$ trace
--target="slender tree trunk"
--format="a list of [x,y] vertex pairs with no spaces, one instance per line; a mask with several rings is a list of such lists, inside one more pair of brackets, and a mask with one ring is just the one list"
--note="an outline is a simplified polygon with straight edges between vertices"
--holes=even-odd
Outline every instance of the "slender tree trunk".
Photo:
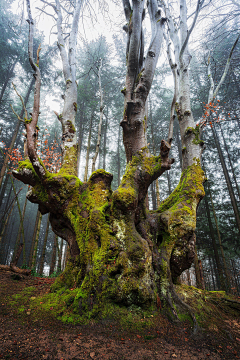
[[224,251],[222,245],[221,237],[218,225],[218,223],[217,219],[213,202],[211,192],[209,192],[214,218],[217,231],[219,244],[220,245],[221,257],[222,255],[223,266],[226,278],[227,290],[227,291],[231,293],[231,284],[226,262],[225,257]]
[[214,276],[214,272],[213,268],[212,261],[211,257],[209,255],[209,261],[211,274],[213,286],[213,290],[215,291],[216,289]]
[[91,138],[92,126],[94,114],[94,112],[93,110],[91,116],[90,120],[89,129],[88,141],[86,157],[86,163],[85,167],[84,182],[88,181],[87,180],[88,174],[88,172],[89,156],[90,152]]
[[95,154],[93,157],[92,164],[92,172],[94,172],[95,171],[95,167],[96,161],[98,155],[101,142],[102,123],[103,119],[103,111],[104,107],[103,102],[103,95],[101,81],[101,76],[102,62],[102,58],[100,64],[100,65],[98,73],[99,91],[100,93],[100,117],[98,129],[98,135],[96,147]]
[[240,199],[240,192],[238,184],[235,173],[232,163],[228,149],[225,139],[222,128],[221,123],[219,123],[220,128],[222,136],[224,143],[225,150],[226,150],[229,162],[233,176],[236,188],[238,195],[239,201]]
[[5,248],[5,244],[7,239],[3,239],[5,231],[7,228],[11,214],[14,208],[15,204],[15,202],[14,202],[6,218],[3,223],[3,226],[1,230],[0,237],[0,241],[1,255],[0,260],[1,264],[3,261],[5,264],[5,254],[6,252],[4,248]]
[[201,272],[200,272],[198,256],[196,246],[195,248],[195,252],[194,265],[195,269],[196,283],[196,287],[200,289],[204,289],[202,281]]
[[[15,250],[17,249],[20,243],[21,234],[23,233],[23,223],[25,215],[26,208],[27,204],[27,198],[26,196],[22,212],[22,222],[20,218],[20,223],[18,231],[18,233],[17,237]],[[23,236],[23,263],[25,266],[26,262],[26,248],[25,239]],[[13,257],[14,259],[15,253],[15,252],[14,252]]]
[[[107,146],[107,139],[108,123],[108,107],[107,110],[107,115],[105,117],[106,120],[104,130],[104,136],[103,153],[103,168],[105,171],[106,167],[106,162]],[[118,155],[119,153],[119,134],[118,136]]]
[[31,247],[28,261],[28,266],[31,267],[33,255],[35,242],[37,230],[40,214],[39,209],[37,212],[35,223],[32,239],[31,243]]
[[218,139],[217,133],[216,132],[214,122],[211,127],[213,135],[217,148],[219,156],[223,171],[224,175],[227,185],[231,201],[235,216],[237,227],[240,234],[240,218],[239,214],[236,200],[232,186],[230,178],[228,172],[223,155]]
[[60,273],[62,269],[62,256],[63,244],[63,240],[61,237],[60,248],[58,245],[58,263],[57,272]]
[[203,289],[205,290],[206,287],[205,286],[204,276],[203,272],[202,261],[200,260],[198,260],[198,265],[200,273],[202,288]]
[[[21,123],[21,122],[19,119],[18,122],[12,137],[10,145],[8,150],[4,159],[3,165],[0,172],[0,187],[1,187],[4,175],[6,171],[7,165],[9,160],[9,156],[11,153],[15,143],[19,130]],[[27,93],[24,100],[24,104],[26,107],[34,82],[34,77],[31,82],[27,91]],[[24,108],[23,106],[20,114],[20,118],[22,118],[24,113]]]
[[53,273],[55,268],[56,260],[56,251],[57,247],[58,237],[55,233],[54,235],[54,242],[53,246],[52,255],[49,274],[50,277]]
[[15,60],[12,65],[10,65],[7,75],[7,77],[5,81],[1,90],[0,97],[0,103],[2,102],[3,96],[9,82],[9,81],[13,75],[14,70],[16,63],[17,65],[18,60]]
[[84,112],[84,103],[82,103],[81,107],[81,111],[79,112],[80,116],[79,133],[78,142],[77,159],[77,173],[79,173],[80,166],[81,154],[82,144],[84,129],[84,120],[83,116]]
[[182,149],[180,136],[179,127],[177,127],[176,136],[178,150],[180,163],[181,169],[182,167]]
[[191,285],[191,281],[190,272],[188,268],[186,271],[187,278],[187,282],[190,287]]
[[[210,214],[210,211],[207,199],[207,194],[206,194],[204,199],[206,212],[207,214],[208,221],[211,239],[215,257],[217,268],[220,284],[221,289],[224,290],[226,289],[224,279],[221,265],[216,242],[215,238],[214,231]],[[210,193],[209,185],[207,182],[208,192]]]
[[[6,210],[8,207],[9,202],[11,194],[13,189],[12,184],[10,185],[10,189],[8,193],[7,198],[6,204],[3,205],[5,205],[4,208],[4,212],[6,212]],[[0,228],[0,232],[1,234],[2,224],[3,224],[1,221]],[[5,213],[3,213],[3,218],[4,220]],[[2,201],[4,200],[4,196],[3,195]]]
[[168,190],[168,194],[170,195],[172,191],[171,190],[171,181],[169,173],[169,171],[166,172],[167,176]]
[[[149,104],[150,110],[149,119],[151,131],[152,145],[153,151],[153,155],[156,156],[156,151],[154,135],[154,130],[152,116],[152,104],[150,94],[149,97]],[[157,178],[155,182],[156,184],[156,195],[157,207],[161,206],[160,205],[160,193],[158,180]]]
[[9,178],[9,173],[7,173],[2,187],[1,189],[0,198],[0,208],[2,204],[2,203],[5,193],[6,188]]
[[36,265],[37,253],[39,238],[41,225],[42,215],[40,212],[38,222],[37,224],[36,235],[34,242],[33,253],[31,265],[31,269],[36,269]]
[[46,250],[46,246],[48,237],[49,229],[50,221],[49,223],[50,215],[49,213],[47,220],[47,222],[45,234],[43,245],[42,252],[40,260],[39,273],[41,275],[43,274],[44,262]]
[[121,165],[120,150],[120,139],[121,129],[119,126],[118,136],[118,140],[117,155],[117,164],[118,180],[118,186],[120,185],[121,179]]
[[19,244],[17,249],[16,254],[13,258],[13,260],[10,264],[10,266],[17,266],[18,261],[20,257],[23,247],[23,243],[22,243],[20,244]]

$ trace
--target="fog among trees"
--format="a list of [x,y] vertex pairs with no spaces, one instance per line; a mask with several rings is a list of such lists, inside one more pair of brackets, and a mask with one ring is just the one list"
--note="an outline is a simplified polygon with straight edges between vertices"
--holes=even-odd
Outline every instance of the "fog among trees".
[[1,171],[0,176],[0,267],[21,273],[43,276],[58,276],[51,289],[59,294],[63,289],[73,289],[72,309],[81,315],[89,313],[94,317],[106,306],[123,306],[129,308],[162,308],[171,318],[178,318],[178,313],[188,313],[197,329],[196,319],[192,309],[181,300],[175,287],[182,283],[208,290],[222,290],[235,295],[240,294],[240,218],[239,214],[240,194],[239,184],[240,174],[240,109],[239,105],[240,85],[239,59],[240,55],[239,27],[240,5],[234,0],[196,0],[189,2],[185,0],[131,0],[94,2],[81,0],[67,1],[61,0],[32,2],[32,0],[1,2],[0,83]]

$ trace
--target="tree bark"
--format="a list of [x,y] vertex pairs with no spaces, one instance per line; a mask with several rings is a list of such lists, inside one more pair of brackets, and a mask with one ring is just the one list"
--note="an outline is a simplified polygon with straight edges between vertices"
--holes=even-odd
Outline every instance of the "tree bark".
[[39,275],[42,275],[43,274],[44,262],[46,250],[46,246],[48,237],[50,221],[49,222],[50,218],[50,213],[48,216],[46,228],[44,240],[43,245],[42,252],[40,260],[39,273]]
[[[9,156],[11,153],[13,149],[18,133],[20,128],[21,122],[19,119],[18,122],[13,134],[8,150],[5,156],[4,160],[0,173],[0,187],[1,187],[4,175],[6,171],[8,162],[9,160]],[[30,84],[28,88],[27,93],[24,100],[24,105],[19,116],[22,118],[25,110],[24,107],[27,103],[32,89],[34,83],[34,79],[33,79]]]
[[95,166],[97,157],[99,152],[101,141],[102,124],[103,118],[103,111],[104,107],[103,102],[103,94],[101,82],[101,77],[102,63],[102,59],[100,59],[100,64],[98,74],[98,78],[100,97],[100,117],[98,129],[98,134],[96,147],[95,154],[93,157],[92,162],[92,172],[96,171],[95,170]]
[[91,139],[92,125],[94,116],[94,112],[93,110],[90,118],[89,130],[88,139],[87,149],[86,158],[85,172],[84,176],[84,180],[85,182],[87,181],[88,173],[89,157],[90,151]]
[[[69,288],[79,289],[72,305],[80,315],[93,310],[92,314],[102,311],[102,305],[106,307],[113,305],[147,307],[152,306],[159,309],[160,303],[173,318],[178,319],[177,311],[181,310],[191,315],[196,329],[196,319],[190,307],[181,300],[175,291],[174,282],[181,273],[190,267],[194,259],[196,216],[196,209],[204,194],[203,182],[205,178],[200,166],[201,147],[195,135],[197,129],[192,127],[193,119],[186,110],[190,95],[184,92],[188,83],[184,66],[180,67],[181,91],[182,98],[178,111],[182,140],[188,149],[183,160],[183,172],[178,185],[171,195],[161,204],[157,211],[151,212],[146,210],[146,199],[149,186],[166,171],[170,169],[173,162],[169,157],[170,144],[162,139],[159,156],[150,155],[146,137],[146,102],[151,86],[161,46],[164,20],[161,16],[156,0],[148,0],[148,8],[152,29],[152,38],[145,61],[142,22],[145,15],[144,6],[146,1],[132,0],[132,8],[128,0],[123,0],[124,10],[128,24],[124,26],[128,36],[126,85],[122,92],[124,96],[124,112],[121,124],[123,131],[123,140],[128,164],[124,175],[117,190],[111,191],[112,175],[101,169],[94,172],[87,181],[81,182],[76,175],[76,162],[65,153],[72,148],[74,140],[66,133],[69,143],[65,152],[63,165],[58,174],[51,174],[44,168],[40,159],[35,159],[35,149],[31,142],[31,125],[27,132],[29,161],[20,164],[18,171],[14,172],[15,177],[31,185],[32,189],[28,194],[28,198],[31,202],[39,204],[41,214],[50,213],[50,222],[56,235],[67,241],[70,253],[69,260],[64,271],[56,280],[51,291]],[[63,64],[66,59],[64,48],[59,43]],[[186,37],[181,50],[185,62]],[[54,263],[56,258],[56,244],[53,253]],[[60,11],[58,7],[57,16],[60,23]],[[65,79],[70,75],[64,72]],[[64,136],[63,145],[67,145]]]
[[0,104],[1,104],[3,97],[4,93],[6,89],[10,79],[12,78],[14,71],[14,69],[18,61],[19,60],[14,60],[14,62],[10,65],[8,70],[6,79],[2,87],[0,95]]
[[237,227],[240,234],[240,218],[236,200],[235,195],[233,190],[232,185],[228,172],[223,155],[219,142],[217,134],[215,129],[215,125],[213,122],[211,129],[212,129],[212,133],[216,144],[219,157],[222,167],[227,186],[229,192],[230,198],[234,213]]
[[56,260],[56,253],[57,245],[58,237],[55,233],[54,237],[54,241],[52,255],[51,263],[50,268],[49,275],[50,277],[53,273],[55,268]]

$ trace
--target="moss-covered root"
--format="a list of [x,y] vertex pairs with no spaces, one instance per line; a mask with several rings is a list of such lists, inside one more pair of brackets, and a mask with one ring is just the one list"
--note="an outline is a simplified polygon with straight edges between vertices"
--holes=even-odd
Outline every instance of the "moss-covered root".
[[173,192],[161,205],[158,210],[158,213],[160,217],[160,226],[165,230],[162,230],[166,235],[171,243],[173,243],[171,255],[171,265],[172,277],[176,278],[185,270],[190,267],[193,260],[194,260],[195,246],[196,213],[198,204],[205,194],[203,184],[205,180],[204,173],[201,168],[198,160],[196,160],[196,164],[191,165],[187,169],[183,171],[179,184]]
[[175,286],[172,281],[172,278],[170,266],[170,259],[171,253],[174,243],[173,241],[166,244],[167,241],[165,240],[159,250],[159,255],[158,262],[154,264],[158,280],[157,285],[163,311],[171,320],[176,321],[180,321],[182,317],[186,318],[190,317],[193,323],[193,333],[196,334],[200,329],[198,324],[193,310],[190,306],[183,302],[176,292],[175,290]]

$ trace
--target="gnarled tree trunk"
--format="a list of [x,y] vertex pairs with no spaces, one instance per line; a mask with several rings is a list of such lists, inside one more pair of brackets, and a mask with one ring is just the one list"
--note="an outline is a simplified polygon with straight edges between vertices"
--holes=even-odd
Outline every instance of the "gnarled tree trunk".
[[[146,210],[146,199],[149,185],[171,167],[173,160],[168,158],[170,144],[162,139],[159,155],[154,156],[149,152],[146,136],[146,103],[160,51],[163,34],[163,25],[166,19],[162,18],[156,0],[151,0],[147,3],[152,29],[152,38],[145,60],[142,24],[145,14],[145,1],[133,0],[131,4],[128,0],[123,0],[127,23],[124,27],[128,37],[126,86],[122,91],[125,99],[123,118],[120,124],[123,129],[123,140],[128,164],[124,175],[117,190],[112,192],[111,187],[112,175],[104,170],[96,170],[87,181],[81,182],[76,173],[76,140],[73,122],[75,111],[75,70],[65,67],[66,63],[75,64],[75,60],[67,62],[64,40],[59,36],[59,48],[61,53],[66,86],[64,110],[58,117],[62,124],[63,132],[63,166],[57,174],[49,173],[36,155],[34,137],[39,109],[40,86],[39,69],[32,60],[31,51],[29,57],[35,73],[36,83],[32,120],[26,123],[29,160],[20,163],[17,171],[13,173],[15,177],[33,186],[27,197],[31,202],[39,204],[41,214],[50,213],[50,221],[54,232],[68,243],[70,255],[65,271],[57,278],[52,290],[69,287],[77,289],[72,305],[79,314],[90,311],[93,316],[109,304],[166,307],[176,319],[178,310],[191,311],[175,293],[173,282],[184,270],[189,268],[194,259],[196,216],[196,209],[204,193],[203,185],[204,175],[200,165],[201,143],[198,137],[198,129],[194,127],[194,123],[190,107],[189,94],[185,91],[189,88],[187,64],[189,56],[186,52],[187,29],[183,25],[182,34],[182,45],[179,57],[180,89],[180,101],[177,107],[183,147],[183,172],[178,186],[156,211],[150,212]],[[56,6],[50,5],[56,10],[58,29],[61,35],[61,9],[57,0]],[[73,18],[76,19],[81,1],[77,0]],[[181,1],[181,16],[186,20],[186,5],[182,11],[182,0]],[[32,19],[29,11],[30,37],[32,29]],[[71,31],[69,47],[74,43]],[[76,29],[73,20],[72,31]]]

